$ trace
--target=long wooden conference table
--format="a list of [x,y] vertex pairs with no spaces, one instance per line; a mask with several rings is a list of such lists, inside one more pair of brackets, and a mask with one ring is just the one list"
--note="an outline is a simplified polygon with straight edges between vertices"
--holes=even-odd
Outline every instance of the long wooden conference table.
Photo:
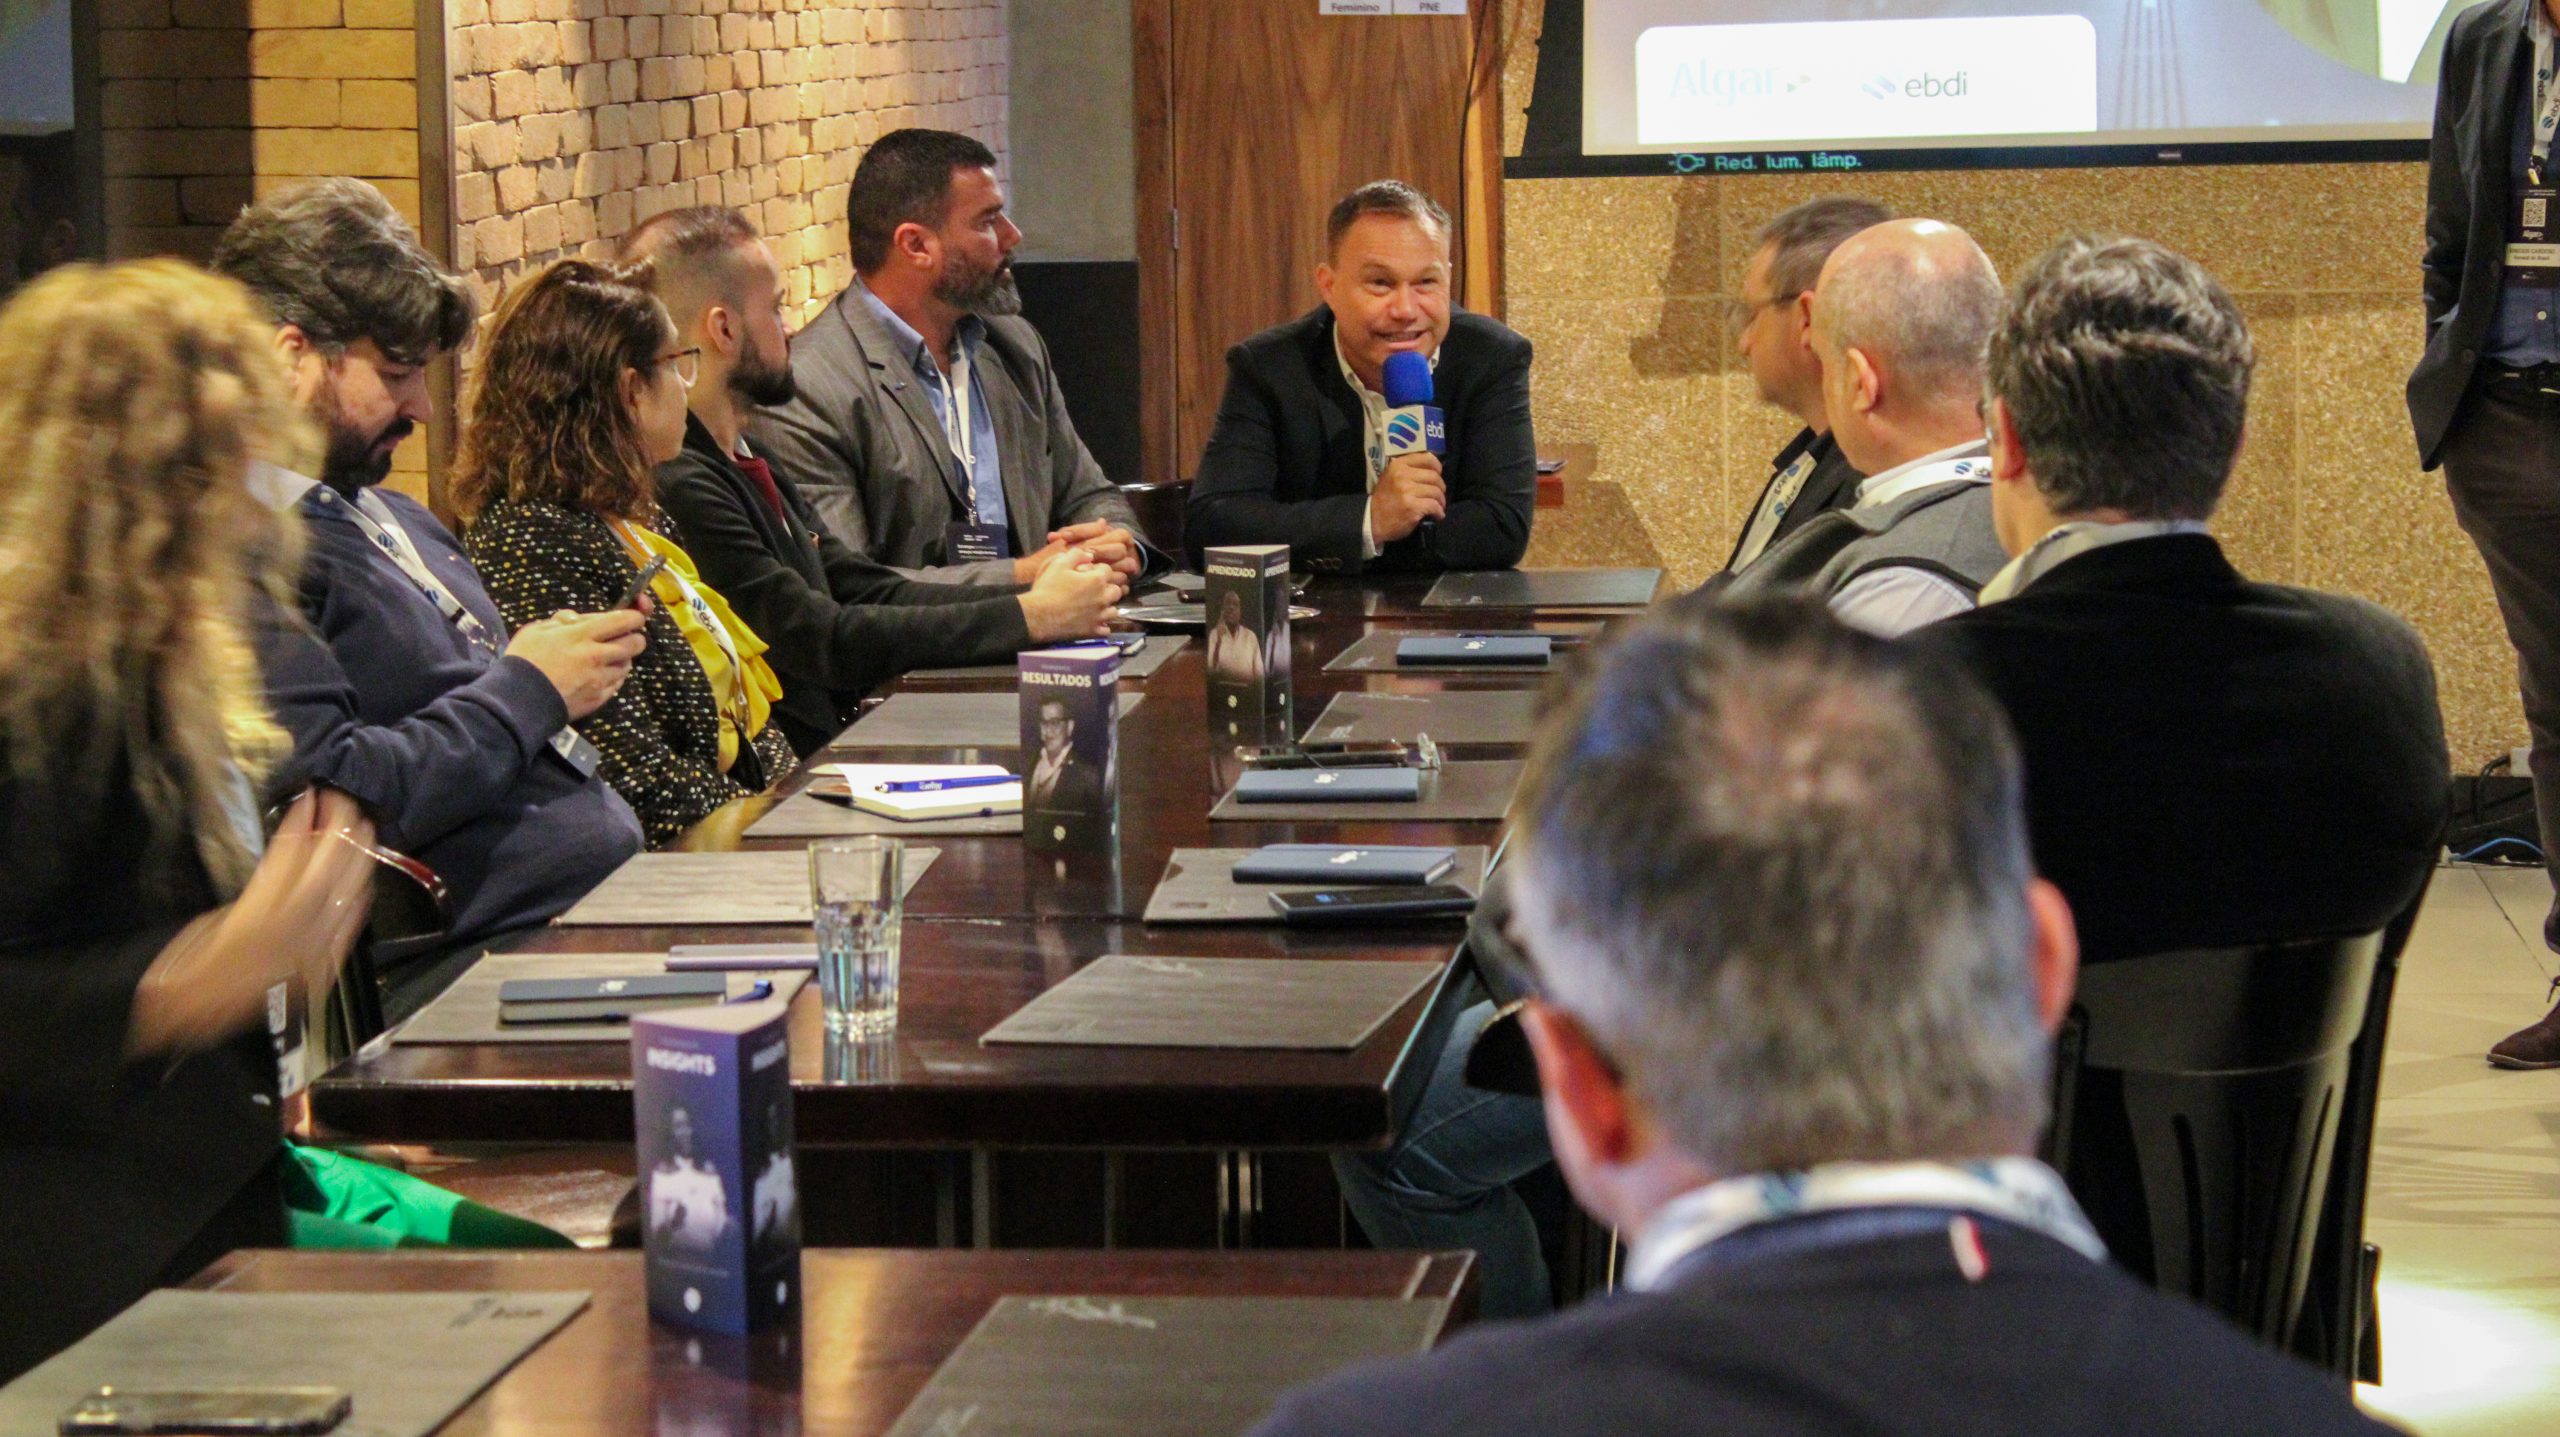
[[[1133,689],[1145,699],[1122,717],[1120,862],[1063,872],[1013,837],[920,837],[940,854],[907,897],[900,1023],[894,1040],[858,1048],[826,1042],[815,985],[803,990],[790,1013],[798,1139],[805,1148],[985,1154],[999,1150],[1242,1153],[1376,1148],[1389,1143],[1419,1092],[1454,1010],[1462,927],[1456,921],[1329,930],[1257,926],[1148,925],[1138,919],[1173,849],[1311,842],[1495,845],[1497,821],[1213,822],[1208,815],[1224,788],[1212,763],[1202,646],[1198,637]],[[1281,957],[1440,963],[1440,975],[1349,1052],[981,1045],[980,1034],[1104,953],[1225,958]],[[372,1047],[313,1084],[312,1113],[330,1132],[373,1141],[437,1144],[629,1142],[633,1130],[627,1049],[615,1043],[401,1044]],[[1416,694],[1539,685],[1538,673],[1345,673],[1324,666],[1371,629],[1589,628],[1607,612],[1424,608],[1428,577],[1315,580],[1299,600],[1319,613],[1293,623],[1293,680],[1302,732],[1337,692]],[[514,953],[657,952],[677,943],[806,941],[808,927],[550,927],[507,944]],[[801,847],[743,836],[759,815],[810,781],[805,768],[774,795],[739,802],[703,821],[679,846],[698,851]],[[1017,748],[830,749],[811,762],[1018,762]],[[887,693],[1013,692],[1012,679],[926,676],[903,680]],[[1517,757],[1517,743],[1449,747],[1450,759]]]

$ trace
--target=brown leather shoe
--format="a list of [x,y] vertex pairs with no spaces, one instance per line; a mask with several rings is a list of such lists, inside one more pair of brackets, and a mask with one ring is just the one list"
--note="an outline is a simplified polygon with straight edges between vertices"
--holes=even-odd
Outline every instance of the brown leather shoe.
[[[2539,1021],[2505,1038],[2489,1051],[2487,1059],[2490,1065],[2501,1068],[2533,1070],[2560,1068],[2560,1006],[2556,1006]],[[2553,981],[2553,993],[2560,996],[2560,978]]]

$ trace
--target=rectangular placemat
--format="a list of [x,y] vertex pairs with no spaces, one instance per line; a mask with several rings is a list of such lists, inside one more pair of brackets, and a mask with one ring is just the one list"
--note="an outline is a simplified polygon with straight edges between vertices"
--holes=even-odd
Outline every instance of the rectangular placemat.
[[[986,693],[896,693],[835,738],[832,748],[994,748],[1019,750],[1021,739],[1019,696],[1013,691]],[[1126,691],[1118,695],[1118,709],[1123,721],[1144,696]]]
[[[1144,911],[1143,921],[1150,923],[1277,923],[1281,921],[1269,902],[1273,892],[1315,892],[1334,885],[1316,884],[1257,884],[1236,882],[1231,873],[1237,863],[1256,848],[1176,848]],[[1481,893],[1489,850],[1483,845],[1457,846],[1454,868],[1442,882],[1458,885],[1471,893]]]
[[[629,1042],[628,1023],[509,1025],[499,1022],[499,989],[504,982],[522,978],[597,978],[652,975],[666,972],[666,954],[618,954],[560,953],[552,954],[490,954],[483,958],[394,1033],[394,1043],[437,1044]],[[774,999],[788,1002],[812,975],[806,970],[726,972],[728,996],[736,997],[749,992],[758,980],[772,983]]]
[[935,837],[1019,835],[1023,830],[1020,812],[990,816],[903,820],[873,814],[805,792],[784,799],[744,831],[745,838],[776,840],[868,835]]
[[326,1386],[350,1393],[353,1410],[331,1437],[427,1437],[588,1304],[587,1292],[247,1293],[159,1290],[150,1294],[78,1343],[0,1390],[0,1434],[53,1434],[60,1415],[100,1386],[181,1390],[253,1386]]
[[1651,603],[1662,576],[1658,568],[1522,570],[1444,574],[1421,600],[1424,608],[1591,608],[1640,607]]
[[1351,691],[1337,692],[1302,737],[1307,743],[1390,740],[1408,742],[1425,733],[1441,744],[1527,744],[1534,728],[1538,691],[1534,688],[1448,690],[1425,695]]
[[[808,859],[805,849],[772,851],[700,853],[646,853],[635,856],[554,923],[565,925],[681,926],[686,925],[806,924],[812,921]],[[937,856],[938,848],[908,846],[904,851],[904,882],[909,893]]]
[[1596,636],[1602,626],[1595,623],[1536,629],[1486,630],[1507,634],[1542,634],[1555,639],[1555,657],[1546,663],[1472,666],[1445,664],[1407,664],[1397,659],[1398,644],[1408,637],[1446,637],[1450,630],[1379,629],[1370,631],[1323,665],[1327,672],[1413,673],[1447,677],[1490,678],[1517,676],[1525,683],[1536,684],[1577,644]]
[[982,1036],[981,1043],[1347,1051],[1356,1048],[1443,967],[1431,962],[1288,959],[1238,959],[1105,955],[1053,987]]
[[1265,821],[1367,821],[1390,820],[1439,821],[1497,820],[1504,816],[1524,766],[1519,760],[1448,762],[1440,770],[1423,772],[1421,797],[1417,802],[1285,803],[1240,803],[1232,790],[1219,800],[1208,815],[1212,820]]
[[1358,1362],[1417,1354],[1430,1348],[1447,1318],[1443,1301],[1382,1298],[1070,1296],[1004,1296],[942,1365],[890,1430],[890,1437],[1214,1437],[1247,1432],[1290,1389]]
[[[1176,634],[1148,635],[1140,648],[1124,657],[1118,674],[1123,681],[1143,679],[1153,674],[1190,642],[1187,636]],[[1006,663],[916,670],[905,676],[908,682],[995,679],[1011,680],[1019,674],[1017,663]]]

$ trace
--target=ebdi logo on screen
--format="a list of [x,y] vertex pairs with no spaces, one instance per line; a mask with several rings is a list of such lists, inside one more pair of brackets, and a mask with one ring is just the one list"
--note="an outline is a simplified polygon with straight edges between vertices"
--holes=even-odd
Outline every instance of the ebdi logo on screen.
[[1846,142],[1959,136],[2088,133],[2097,129],[2096,32],[2085,16],[2063,15],[1654,27],[1636,39],[1638,143],[1709,148],[1738,144]]

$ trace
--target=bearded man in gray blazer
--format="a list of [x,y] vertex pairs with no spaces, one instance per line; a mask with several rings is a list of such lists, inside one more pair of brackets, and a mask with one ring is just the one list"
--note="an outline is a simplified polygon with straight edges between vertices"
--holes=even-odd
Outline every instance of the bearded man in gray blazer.
[[1136,538],[1133,512],[1076,435],[1040,334],[1022,317],[1009,257],[1023,236],[1007,216],[992,151],[966,134],[911,128],[886,134],[867,151],[850,185],[846,211],[856,278],[793,342],[795,400],[758,411],[747,428],[751,449],[793,480],[827,527],[855,551],[921,580],[1009,586],[1028,584],[1054,558],[1075,547],[1135,578],[1152,557]]

